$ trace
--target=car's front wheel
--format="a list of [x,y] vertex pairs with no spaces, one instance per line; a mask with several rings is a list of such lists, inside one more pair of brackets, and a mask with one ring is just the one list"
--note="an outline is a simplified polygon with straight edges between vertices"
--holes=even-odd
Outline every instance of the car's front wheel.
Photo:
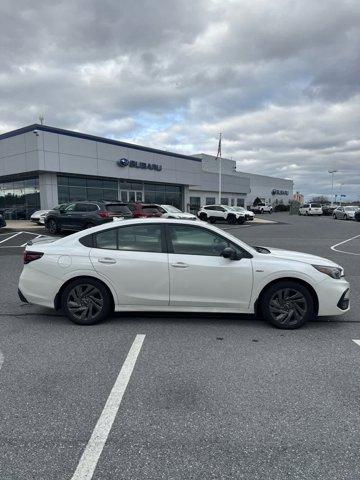
[[46,228],[50,234],[55,234],[59,232],[60,230],[58,225],[55,219],[49,219],[46,223]]
[[314,301],[308,289],[301,284],[294,281],[279,281],[268,288],[262,296],[260,307],[264,318],[275,326],[282,329],[295,329],[300,327],[307,321],[314,317]]
[[202,212],[201,212],[199,216],[200,220],[205,221],[207,221],[207,214]]
[[227,223],[230,224],[235,224],[237,220],[235,215],[228,215],[227,218]]
[[81,325],[92,325],[98,323],[106,318],[110,313],[112,306],[111,297],[107,289],[102,282],[92,278],[80,278],[74,280],[68,284],[62,293],[61,302],[62,308],[64,312],[72,322]]

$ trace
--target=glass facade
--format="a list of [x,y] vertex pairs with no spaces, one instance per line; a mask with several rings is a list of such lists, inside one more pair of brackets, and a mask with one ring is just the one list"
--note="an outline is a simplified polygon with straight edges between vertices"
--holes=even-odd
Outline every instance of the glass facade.
[[68,202],[86,200],[101,201],[105,200],[110,201],[118,200],[118,180],[100,178],[64,175],[58,175],[58,199],[59,203],[66,203]]
[[0,210],[5,210],[5,219],[21,220],[29,218],[33,212],[40,209],[40,202],[39,179],[36,177],[26,179],[0,183]]
[[173,205],[180,209],[183,207],[183,191],[181,186],[175,185],[169,185],[120,180],[68,175],[58,175],[58,199],[59,203],[63,203],[75,201],[88,200],[107,201],[120,200],[124,202],[141,202]]

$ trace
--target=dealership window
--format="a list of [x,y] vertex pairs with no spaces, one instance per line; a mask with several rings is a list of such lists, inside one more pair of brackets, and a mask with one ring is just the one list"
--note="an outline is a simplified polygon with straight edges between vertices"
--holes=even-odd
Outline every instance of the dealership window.
[[160,204],[172,205],[180,209],[183,209],[182,187],[177,185],[171,185],[151,183],[144,183],[144,201],[148,203],[155,203]]
[[206,205],[211,205],[215,204],[216,200],[216,198],[214,197],[206,197]]
[[5,217],[8,219],[28,219],[32,213],[40,208],[40,202],[39,179],[35,177],[14,181],[0,183],[0,209],[5,210]]
[[87,200],[98,201],[104,201],[102,200],[111,201],[118,200],[118,184],[117,180],[97,178],[98,177],[91,177],[67,175],[58,175],[58,199],[59,203],[67,203],[73,201]]
[[244,206],[244,199],[242,198],[237,198],[237,206],[245,207]]
[[231,198],[231,206],[234,206],[235,204],[235,199],[233,198]]
[[200,197],[198,197],[190,196],[189,201],[189,207],[190,213],[196,214],[200,208],[201,205],[200,204],[201,200]]
[[226,197],[221,197],[221,204],[224,205],[228,205],[229,203],[229,199]]

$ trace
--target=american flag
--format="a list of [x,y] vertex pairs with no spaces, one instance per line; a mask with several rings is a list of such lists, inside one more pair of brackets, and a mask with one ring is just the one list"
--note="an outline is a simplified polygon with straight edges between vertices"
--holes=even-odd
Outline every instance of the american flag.
[[218,150],[217,152],[216,159],[220,158],[222,154],[221,153],[221,147],[222,135],[220,132],[219,137]]

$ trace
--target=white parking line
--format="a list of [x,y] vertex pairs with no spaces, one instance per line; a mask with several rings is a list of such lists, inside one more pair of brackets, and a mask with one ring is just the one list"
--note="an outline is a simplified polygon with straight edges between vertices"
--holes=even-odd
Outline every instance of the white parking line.
[[348,239],[338,243],[330,247],[333,251],[336,251],[342,253],[359,256],[360,254],[360,253],[356,253],[343,251],[336,248],[337,247],[350,241],[356,238],[360,237],[360,235],[357,235]]
[[354,342],[358,345],[360,346],[360,340],[353,339],[353,343]]
[[144,334],[138,334],[136,336],[109,396],[104,408],[100,416],[89,441],[84,451],[74,474],[71,480],[91,480],[114,421],[135,365],[138,356],[145,338]]
[[14,238],[24,232],[17,232],[17,233],[9,237],[5,238],[5,239],[0,241],[0,244],[6,242],[6,241],[11,239]]
[[4,360],[4,357],[1,351],[0,352],[0,371],[3,364]]

